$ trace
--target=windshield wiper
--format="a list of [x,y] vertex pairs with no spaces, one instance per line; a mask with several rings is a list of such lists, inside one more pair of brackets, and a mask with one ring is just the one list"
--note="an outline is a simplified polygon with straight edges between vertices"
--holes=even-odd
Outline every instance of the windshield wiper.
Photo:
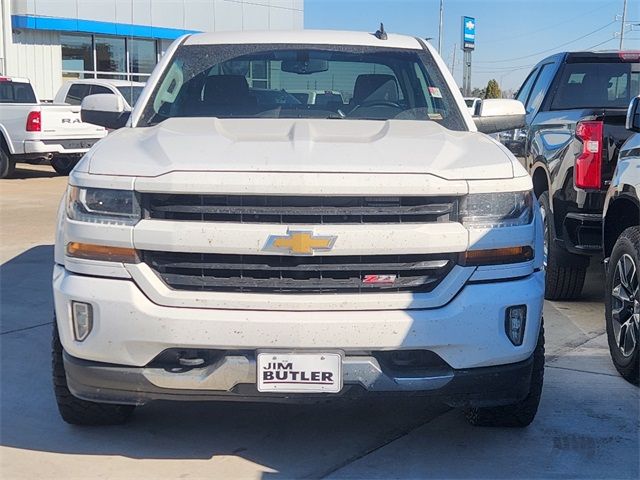
[[346,114],[339,109],[338,108],[337,113],[330,113],[329,116],[325,117],[328,119],[344,119],[346,118]]

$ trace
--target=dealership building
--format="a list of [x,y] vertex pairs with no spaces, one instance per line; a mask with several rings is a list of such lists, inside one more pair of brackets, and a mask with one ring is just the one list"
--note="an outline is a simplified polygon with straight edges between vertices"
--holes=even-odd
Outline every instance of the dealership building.
[[303,28],[303,0],[0,0],[0,75],[30,78],[41,100],[51,100],[65,79],[78,78],[103,78],[145,81],[160,57],[167,49],[173,40],[186,33],[239,30],[294,30]]

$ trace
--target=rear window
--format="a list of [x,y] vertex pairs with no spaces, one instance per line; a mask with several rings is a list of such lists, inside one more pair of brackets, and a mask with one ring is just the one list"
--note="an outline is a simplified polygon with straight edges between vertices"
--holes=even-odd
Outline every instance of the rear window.
[[624,63],[574,63],[565,65],[560,82],[551,106],[551,110],[557,110],[583,108],[627,108],[631,99],[640,94],[639,80],[640,76],[640,63]]
[[37,103],[36,98],[31,85],[27,83],[2,81],[0,84],[0,103]]

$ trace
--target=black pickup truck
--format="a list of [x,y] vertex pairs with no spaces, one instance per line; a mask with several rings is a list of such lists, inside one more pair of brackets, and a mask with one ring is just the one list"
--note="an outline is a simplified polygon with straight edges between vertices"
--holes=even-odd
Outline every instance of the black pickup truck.
[[640,52],[614,51],[610,52],[566,52],[553,55],[539,62],[527,77],[516,96],[526,107],[526,128],[500,136],[501,140],[521,159],[532,176],[535,193],[539,200],[545,221],[546,299],[571,299],[580,296],[591,256],[602,254],[602,216],[605,194],[615,168],[620,148],[631,132],[625,129],[626,111],[631,99],[640,93]]

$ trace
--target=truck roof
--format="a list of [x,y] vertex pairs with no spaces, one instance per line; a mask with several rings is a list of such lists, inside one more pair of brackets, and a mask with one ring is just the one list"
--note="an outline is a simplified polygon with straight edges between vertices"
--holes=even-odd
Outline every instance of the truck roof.
[[537,66],[544,63],[548,63],[549,60],[559,57],[563,57],[565,63],[574,63],[592,60],[599,60],[605,62],[618,62],[622,61],[631,62],[638,62],[640,59],[640,51],[628,50],[601,50],[599,51],[570,51],[560,52],[547,56],[536,65]]
[[0,75],[0,82],[5,82],[26,83],[30,83],[29,79],[21,77],[9,77]]
[[602,50],[600,51],[587,51],[567,52],[566,61],[567,63],[571,63],[579,61],[597,60],[601,60],[605,62],[609,61],[620,62],[618,61],[638,62],[640,59],[640,51],[622,50]]
[[185,45],[236,44],[309,44],[370,46],[407,49],[423,49],[420,43],[416,38],[409,36],[389,33],[386,40],[379,39],[373,33],[349,31],[311,30],[298,30],[294,31],[253,31],[205,33],[191,35],[185,40]]
[[68,80],[64,83],[79,83],[83,84],[106,85],[110,85],[114,87],[127,87],[131,86],[136,87],[144,87],[145,83],[133,81],[124,80],[116,79],[71,79],[73,80]]

